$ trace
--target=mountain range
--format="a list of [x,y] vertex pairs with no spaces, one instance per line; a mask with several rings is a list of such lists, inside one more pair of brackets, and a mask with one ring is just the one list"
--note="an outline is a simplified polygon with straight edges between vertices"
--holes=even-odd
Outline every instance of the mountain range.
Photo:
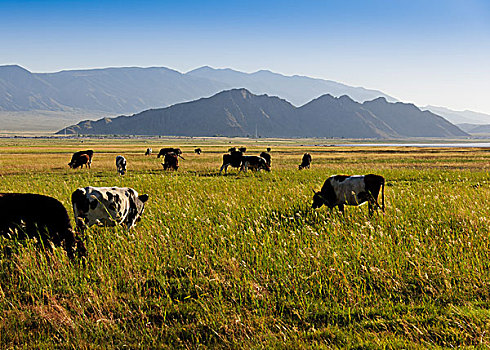
[[133,113],[152,108],[163,107],[204,97],[208,97],[220,91],[233,88],[245,88],[256,94],[266,93],[283,97],[295,105],[300,105],[329,92],[333,96],[347,95],[360,102],[382,96],[391,102],[395,99],[379,91],[350,86],[332,81],[299,76],[286,76],[268,71],[260,71],[250,74],[227,69],[215,69],[208,67],[202,67],[184,74],[164,67],[140,68],[136,67],[62,71],[54,73],[32,73],[16,64],[8,66],[0,66],[0,110],[7,111],[47,110],[54,111],[72,110],[101,111],[110,114]]
[[467,134],[443,118],[428,111],[422,111],[414,105],[399,102],[393,103],[382,97],[360,103],[345,95],[338,97],[326,94],[298,107],[279,97],[253,94],[245,88],[223,91],[213,96],[158,109],[152,109],[130,116],[121,116],[114,118],[105,118],[95,121],[83,121],[76,125],[60,130],[57,134],[87,134],[98,135],[102,134],[135,135],[198,136],[228,136],[295,137],[331,137],[364,138],[419,137],[452,137],[469,136]]

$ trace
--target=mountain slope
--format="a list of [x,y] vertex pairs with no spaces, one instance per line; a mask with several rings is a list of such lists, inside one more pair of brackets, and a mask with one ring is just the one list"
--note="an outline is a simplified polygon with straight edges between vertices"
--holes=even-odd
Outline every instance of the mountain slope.
[[456,111],[443,107],[429,106],[423,107],[423,108],[443,117],[452,123],[457,124],[469,123],[470,124],[490,124],[490,115],[484,113],[469,111],[470,110],[460,111]]
[[390,103],[381,97],[371,101],[364,102],[363,106],[372,112],[380,119],[391,126],[398,134],[410,137],[437,137],[467,136],[467,134],[443,118],[429,111],[422,111],[414,105],[399,102],[395,103]]
[[[203,98],[196,101],[178,104],[170,107],[145,111],[131,116],[121,116],[113,119],[105,118],[94,122],[86,121],[59,131],[58,133],[141,135],[198,136],[253,136],[256,132],[263,137],[335,137],[358,138],[379,138],[413,136],[423,136],[438,137],[467,135],[458,128],[429,112],[422,112],[414,106],[398,103],[392,104],[381,98],[372,102],[376,112],[367,107],[371,102],[359,103],[346,96],[338,98],[328,95],[324,95],[298,108],[281,98],[264,95],[255,95],[244,89],[235,89],[221,92],[209,98]],[[405,123],[410,124],[411,128],[404,130]],[[408,120],[399,121],[397,115]],[[415,132],[418,124],[420,131]]]

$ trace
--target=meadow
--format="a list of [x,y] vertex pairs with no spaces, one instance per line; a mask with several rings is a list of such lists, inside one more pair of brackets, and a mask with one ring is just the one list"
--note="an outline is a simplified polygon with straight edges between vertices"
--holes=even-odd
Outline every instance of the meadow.
[[[364,147],[328,147],[300,146],[312,141],[199,139],[92,140],[0,139],[0,192],[30,192],[50,195],[61,201],[73,218],[70,197],[75,188],[89,186],[128,186],[150,196],[141,221],[135,229],[91,227],[84,237],[89,254],[86,263],[70,262],[61,248],[48,255],[33,242],[18,242],[0,238],[0,347],[5,349],[30,348],[348,348],[432,348],[460,346],[490,347],[490,149],[462,148]],[[330,174],[380,174],[387,180],[385,191],[386,214],[367,215],[367,206],[347,207],[344,216],[329,208],[311,209],[313,189],[318,191]],[[221,155],[232,145],[248,147],[247,154],[256,154],[271,146],[272,172],[238,174],[235,168],[220,176]],[[176,145],[185,153],[178,172],[164,172],[156,155],[144,157],[146,147],[158,148]],[[94,149],[93,169],[71,170],[67,165],[74,150]],[[119,153],[128,159],[128,173],[124,176],[117,175],[114,162]],[[313,156],[312,169],[301,171],[297,169],[304,151]],[[192,153],[195,146],[203,148],[201,156]]]

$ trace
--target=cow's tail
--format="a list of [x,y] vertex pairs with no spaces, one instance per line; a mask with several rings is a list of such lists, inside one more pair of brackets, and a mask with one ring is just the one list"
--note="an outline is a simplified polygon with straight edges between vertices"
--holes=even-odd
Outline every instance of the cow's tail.
[[385,180],[383,177],[382,180],[381,185],[382,189],[381,187],[382,193],[382,209],[381,207],[383,214],[385,211],[385,207],[384,196]]

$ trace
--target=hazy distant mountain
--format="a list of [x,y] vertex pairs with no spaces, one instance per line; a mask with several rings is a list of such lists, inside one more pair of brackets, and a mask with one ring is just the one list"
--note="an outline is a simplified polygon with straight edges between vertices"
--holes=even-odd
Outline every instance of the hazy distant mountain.
[[296,107],[282,98],[251,94],[247,89],[235,89],[221,92],[209,98],[203,98],[196,101],[178,104],[170,107],[145,111],[131,116],[122,116],[115,118],[106,118],[95,121],[86,121],[59,131],[58,133],[140,135],[197,136],[253,136],[257,133],[261,137],[335,137],[358,138],[379,138],[414,136],[451,137],[468,135],[442,118],[427,111],[422,112],[416,106],[400,103],[389,103],[383,98],[361,104],[346,96],[338,98],[328,95],[322,96],[300,107]]
[[141,68],[136,67],[62,71],[55,73],[32,73],[22,67],[11,65],[9,66],[0,66],[0,110],[9,111],[52,110],[67,110],[74,109],[92,111],[102,111],[110,113],[135,113],[146,109],[162,107],[210,96],[222,90],[234,88],[245,88],[259,94],[265,93],[279,96],[296,105],[301,105],[321,95],[328,93],[335,96],[348,95],[355,100],[363,101],[383,96],[390,100],[395,100],[379,91],[349,86],[331,81],[297,76],[289,77],[267,71],[261,71],[249,74],[227,69],[213,69],[209,67],[203,67],[184,74],[164,67]]
[[225,84],[196,77],[188,76],[167,68],[114,68],[83,70],[63,71],[56,73],[32,73],[18,66],[0,66],[0,110],[11,111],[44,110],[67,110],[76,109],[88,111],[103,111],[109,113],[133,113],[150,108],[162,107],[211,95],[226,88]]
[[434,113],[443,117],[452,123],[457,124],[469,123],[470,124],[490,124],[490,115],[483,113],[475,112],[466,110],[464,111],[456,111],[443,107],[438,107],[429,105],[422,108],[430,111]]
[[468,133],[473,135],[476,134],[490,134],[490,124],[477,124],[464,123],[456,125],[460,128],[460,129]]
[[254,73],[245,73],[229,69],[216,69],[206,66],[188,72],[186,75],[203,78],[227,84],[229,88],[245,88],[255,94],[265,94],[282,97],[294,105],[300,106],[322,95],[327,94],[338,97],[343,95],[347,95],[356,101],[361,102],[373,99],[377,97],[384,97],[389,101],[394,102],[396,99],[381,92],[376,90],[371,90],[360,87],[354,87],[329,80],[317,79],[304,76],[286,76],[266,70],[261,70]]

